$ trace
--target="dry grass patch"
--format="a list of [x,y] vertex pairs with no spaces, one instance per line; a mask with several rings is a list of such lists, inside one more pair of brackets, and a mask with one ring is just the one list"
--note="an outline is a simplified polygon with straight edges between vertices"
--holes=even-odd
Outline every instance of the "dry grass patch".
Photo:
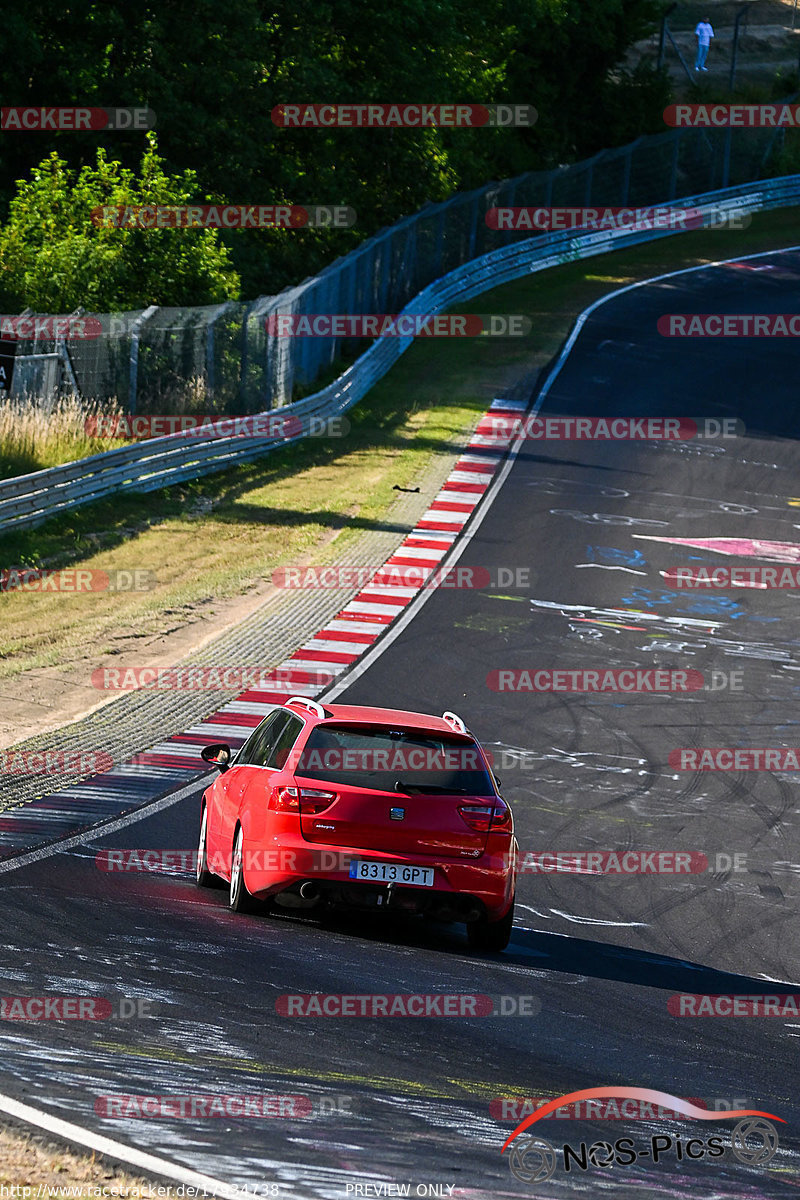
[[34,1188],[27,1196],[33,1200],[39,1188],[38,1200],[65,1200],[69,1198],[90,1197],[94,1200],[105,1195],[131,1200],[150,1196],[151,1185],[141,1177],[131,1175],[108,1164],[103,1158],[92,1153],[82,1154],[59,1148],[36,1135],[20,1134],[4,1129],[0,1133],[0,1185],[15,1185],[19,1190],[14,1194],[18,1200],[24,1200],[23,1187]]

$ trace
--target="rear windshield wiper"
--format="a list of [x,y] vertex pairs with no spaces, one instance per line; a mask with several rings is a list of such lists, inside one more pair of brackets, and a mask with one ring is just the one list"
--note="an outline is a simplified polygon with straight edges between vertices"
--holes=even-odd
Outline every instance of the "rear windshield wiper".
[[407,783],[399,779],[395,781],[394,791],[409,794],[441,794],[464,795],[471,794],[467,790],[463,789],[440,786],[441,785]]

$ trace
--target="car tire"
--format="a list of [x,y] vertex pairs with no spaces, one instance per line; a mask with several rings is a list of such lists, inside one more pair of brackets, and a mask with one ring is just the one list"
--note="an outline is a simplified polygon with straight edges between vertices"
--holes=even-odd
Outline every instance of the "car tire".
[[486,952],[502,952],[508,945],[513,929],[515,904],[514,898],[506,915],[497,921],[491,921],[483,919],[467,924],[467,934],[469,946],[473,949]]
[[206,888],[215,886],[216,878],[208,868],[207,851],[207,806],[204,805],[202,815],[197,854],[196,877],[197,886]]
[[252,908],[252,899],[245,884],[243,863],[244,851],[244,844],[242,827],[238,826],[235,834],[231,862],[231,873],[229,891],[229,908],[235,912],[249,912]]

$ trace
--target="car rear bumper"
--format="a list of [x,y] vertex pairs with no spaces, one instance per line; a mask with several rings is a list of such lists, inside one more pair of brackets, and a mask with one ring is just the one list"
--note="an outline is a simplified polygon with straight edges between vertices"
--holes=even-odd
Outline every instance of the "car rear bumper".
[[[299,894],[302,885],[309,899],[313,896],[327,902],[362,908],[402,910],[444,914],[441,919],[472,920],[481,915],[494,920],[506,914],[513,895],[516,870],[516,842],[505,841],[503,849],[490,849],[479,857],[468,861],[444,857],[437,859],[362,849],[311,844],[301,839],[282,839],[280,846],[246,848],[244,867],[246,887],[251,894],[260,898],[272,897],[285,892]],[[417,887],[401,883],[366,882],[350,878],[350,862],[354,859],[434,868],[434,881],[432,887]]]

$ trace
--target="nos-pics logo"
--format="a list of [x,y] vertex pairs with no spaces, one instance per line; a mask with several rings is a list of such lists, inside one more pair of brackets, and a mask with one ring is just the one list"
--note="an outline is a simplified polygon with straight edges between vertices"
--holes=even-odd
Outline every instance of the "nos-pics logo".
[[[735,1159],[749,1166],[766,1166],[776,1154],[779,1143],[773,1120],[784,1122],[783,1118],[767,1112],[743,1109],[716,1111],[701,1108],[681,1098],[654,1089],[618,1087],[580,1090],[566,1094],[541,1106],[521,1122],[504,1143],[501,1154],[510,1148],[508,1160],[511,1173],[519,1181],[530,1185],[546,1182],[555,1174],[560,1161],[565,1172],[633,1165],[642,1159],[656,1163],[667,1156],[676,1160],[725,1157],[729,1148]],[[546,1139],[534,1134],[522,1136],[531,1125],[563,1107],[585,1101],[610,1097],[635,1100],[662,1107],[695,1120],[711,1122],[740,1118],[732,1131],[729,1146],[720,1135],[685,1139],[678,1135],[658,1134],[637,1140],[629,1137],[618,1138],[614,1141],[599,1140],[589,1144],[581,1142],[577,1147],[565,1142],[559,1151]]]

